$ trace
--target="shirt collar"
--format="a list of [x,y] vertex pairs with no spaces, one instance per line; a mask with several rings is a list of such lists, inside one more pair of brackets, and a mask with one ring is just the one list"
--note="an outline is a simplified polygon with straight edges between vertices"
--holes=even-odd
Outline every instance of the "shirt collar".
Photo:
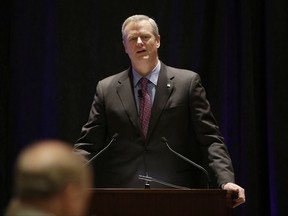
[[[161,66],[161,64],[159,60],[158,61],[158,62],[154,69],[144,78],[146,78],[152,83],[156,86],[158,81],[159,74]],[[132,68],[133,80],[133,84],[135,88],[141,78],[143,77],[140,75]]]

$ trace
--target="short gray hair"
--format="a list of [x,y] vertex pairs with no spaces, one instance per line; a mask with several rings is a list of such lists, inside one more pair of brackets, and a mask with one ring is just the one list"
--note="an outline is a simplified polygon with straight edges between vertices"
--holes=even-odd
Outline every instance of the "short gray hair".
[[60,193],[68,184],[72,184],[81,188],[84,187],[84,182],[89,168],[83,167],[83,160],[78,155],[72,154],[72,147],[68,144],[54,140],[49,141],[47,140],[34,143],[23,151],[20,155],[16,163],[15,184],[15,192],[18,197],[24,199],[41,199],[50,198]]
[[149,21],[149,22],[151,25],[153,29],[153,34],[156,36],[160,35],[159,34],[159,32],[157,24],[154,19],[151,18],[145,15],[134,15],[129,17],[123,22],[122,27],[122,38],[124,39],[125,34],[125,30],[126,26],[132,22],[139,22],[145,20]]

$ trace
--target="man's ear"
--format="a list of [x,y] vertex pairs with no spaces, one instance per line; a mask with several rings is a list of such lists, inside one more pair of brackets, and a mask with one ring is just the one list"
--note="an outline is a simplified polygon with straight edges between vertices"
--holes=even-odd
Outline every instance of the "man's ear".
[[61,200],[63,208],[63,212],[67,214],[65,215],[73,215],[76,213],[73,211],[78,211],[79,201],[79,200],[81,197],[80,191],[78,187],[72,184],[67,184],[65,188],[63,190],[61,194]]
[[160,35],[159,35],[157,36],[156,37],[156,45],[158,49],[160,46]]
[[79,196],[79,191],[77,187],[75,185],[71,184],[67,184],[65,188],[62,193],[62,197],[65,198],[63,199],[69,202],[73,202],[76,198],[77,200],[77,196]]

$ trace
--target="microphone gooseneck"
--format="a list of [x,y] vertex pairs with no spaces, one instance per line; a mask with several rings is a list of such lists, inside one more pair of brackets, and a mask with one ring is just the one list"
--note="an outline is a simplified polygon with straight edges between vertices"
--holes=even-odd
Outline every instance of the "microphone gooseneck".
[[177,152],[170,147],[166,138],[164,137],[162,137],[161,140],[168,148],[169,150],[177,156],[189,163],[193,165],[195,167],[202,171],[205,175],[207,179],[207,188],[209,188],[209,184],[210,180],[209,174],[206,169],[203,168],[203,167],[196,163],[190,160]]
[[83,165],[84,166],[90,163],[95,159],[107,149],[116,139],[119,135],[118,133],[115,133],[112,137],[109,143],[100,151],[94,156]]

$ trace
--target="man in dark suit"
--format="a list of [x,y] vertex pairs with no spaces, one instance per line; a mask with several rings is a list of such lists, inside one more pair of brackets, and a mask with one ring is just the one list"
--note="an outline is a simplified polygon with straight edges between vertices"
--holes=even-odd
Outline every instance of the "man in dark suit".
[[[161,137],[165,137],[173,149],[188,158],[208,168],[218,187],[236,192],[239,198],[234,201],[234,207],[245,201],[244,189],[234,183],[234,175],[231,161],[219,129],[213,116],[198,74],[191,71],[174,68],[167,66],[158,59],[158,49],[160,45],[160,37],[157,25],[153,19],[143,15],[130,16],[123,24],[122,31],[124,48],[130,59],[132,67],[118,74],[108,77],[98,83],[88,122],[82,128],[81,137],[77,142],[82,152],[96,153],[103,149],[115,132],[119,134],[117,140],[107,149],[93,161],[95,167],[97,187],[144,187],[145,182],[138,179],[138,175],[147,175],[159,180],[174,184],[192,188],[203,187],[203,173],[171,152],[161,141]],[[160,184],[151,183],[151,187],[164,187]]]

